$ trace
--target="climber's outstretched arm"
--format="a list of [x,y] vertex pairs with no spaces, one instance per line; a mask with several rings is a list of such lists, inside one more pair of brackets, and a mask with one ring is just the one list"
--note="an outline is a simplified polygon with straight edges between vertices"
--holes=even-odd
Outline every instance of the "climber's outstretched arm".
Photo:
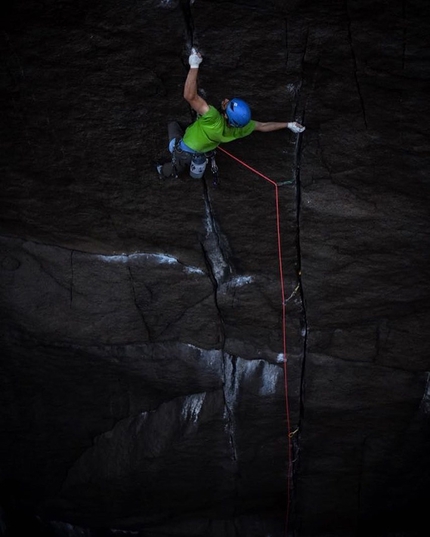
[[256,121],[255,131],[265,132],[269,132],[283,129],[287,128],[291,130],[292,132],[296,133],[300,133],[304,131],[305,127],[300,124],[296,122],[260,122]]

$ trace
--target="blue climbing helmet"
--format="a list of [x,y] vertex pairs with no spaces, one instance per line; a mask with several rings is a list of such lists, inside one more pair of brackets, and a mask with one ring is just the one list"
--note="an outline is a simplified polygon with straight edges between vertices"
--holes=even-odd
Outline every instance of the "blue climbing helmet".
[[229,123],[234,127],[243,127],[248,124],[251,119],[251,111],[249,106],[246,102],[239,98],[232,98],[227,104],[225,111],[227,115]]

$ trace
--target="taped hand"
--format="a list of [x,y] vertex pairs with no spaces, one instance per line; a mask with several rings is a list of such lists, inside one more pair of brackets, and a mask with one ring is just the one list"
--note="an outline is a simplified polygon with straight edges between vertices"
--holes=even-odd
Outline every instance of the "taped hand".
[[189,64],[191,68],[199,68],[199,66],[203,59],[200,53],[198,53],[196,49],[192,47],[191,52],[191,53],[189,57]]
[[304,131],[305,129],[306,128],[297,122],[289,122],[287,125],[287,126],[292,132],[296,133],[300,133]]

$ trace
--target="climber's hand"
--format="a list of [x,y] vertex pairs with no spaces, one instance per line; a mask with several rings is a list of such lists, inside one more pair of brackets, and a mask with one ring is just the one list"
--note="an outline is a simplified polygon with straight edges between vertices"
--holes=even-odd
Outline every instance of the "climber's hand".
[[191,53],[189,57],[189,64],[191,68],[199,68],[199,66],[203,59],[200,53],[194,48],[191,48]]
[[306,128],[297,122],[290,122],[287,124],[287,128],[291,130],[292,132],[296,133],[300,133],[304,131],[305,129]]

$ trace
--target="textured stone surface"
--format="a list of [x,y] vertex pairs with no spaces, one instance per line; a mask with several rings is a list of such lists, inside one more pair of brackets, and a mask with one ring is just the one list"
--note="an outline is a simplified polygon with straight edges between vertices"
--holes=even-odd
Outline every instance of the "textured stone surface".
[[[0,534],[98,537],[117,534],[155,536],[251,537],[296,535],[302,537],[421,537],[430,488],[429,294],[429,54],[425,42],[430,31],[427,1],[250,0],[246,2],[142,0],[138,3],[19,0],[5,7],[2,40],[1,114],[2,182],[0,219],[1,323],[0,402]],[[218,152],[221,186],[215,190],[209,173],[204,180],[158,181],[152,161],[167,156],[167,122],[174,118],[186,123],[193,118],[182,96],[190,42],[201,48],[200,92],[213,104],[237,94],[250,102],[256,120],[301,120],[308,128],[300,138],[289,132],[256,133],[225,148],[278,183],[286,307],[288,366],[288,414],[286,409],[281,304],[274,186]],[[287,529],[286,512],[288,483],[291,501]],[[294,474],[287,478],[290,455]]]

